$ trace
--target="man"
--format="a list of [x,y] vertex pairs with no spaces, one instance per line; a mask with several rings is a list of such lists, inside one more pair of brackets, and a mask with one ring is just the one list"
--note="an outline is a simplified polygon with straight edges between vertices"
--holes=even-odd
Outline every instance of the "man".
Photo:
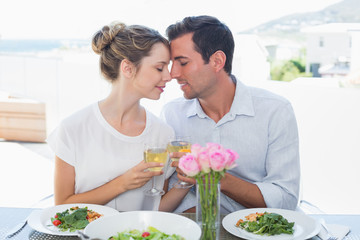
[[[231,148],[239,154],[236,168],[229,170],[221,181],[221,212],[226,214],[240,209],[265,207],[291,209],[295,209],[298,203],[300,174],[298,134],[296,120],[291,105],[286,99],[264,90],[245,86],[231,74],[234,48],[234,42],[232,34],[228,27],[217,19],[210,16],[185,17],[182,21],[168,27],[167,34],[170,41],[172,66],[171,71],[171,77],[177,79],[185,98],[177,99],[165,105],[162,114],[165,121],[173,127],[177,135],[188,135],[192,137],[192,143],[198,143],[204,146],[208,142],[214,142],[222,144],[226,148]],[[189,192],[176,211],[193,211],[195,204],[195,195],[193,191]],[[180,180],[195,183],[194,179],[184,177],[180,169],[177,176]],[[177,167],[177,162],[172,164]],[[174,154],[180,157],[180,153]]]

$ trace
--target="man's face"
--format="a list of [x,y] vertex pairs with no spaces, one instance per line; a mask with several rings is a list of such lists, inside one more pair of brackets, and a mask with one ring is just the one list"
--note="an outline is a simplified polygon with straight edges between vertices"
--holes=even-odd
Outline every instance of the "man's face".
[[181,87],[181,89],[184,93],[184,97],[188,99],[197,98],[205,98],[209,94],[213,92],[212,90],[215,86],[215,78],[214,71],[209,64],[205,64],[202,58],[201,54],[195,51],[195,47],[192,39],[193,33],[188,33],[172,41],[170,45],[171,47],[171,55],[172,65],[170,75],[171,73],[171,77],[177,79],[177,80]]

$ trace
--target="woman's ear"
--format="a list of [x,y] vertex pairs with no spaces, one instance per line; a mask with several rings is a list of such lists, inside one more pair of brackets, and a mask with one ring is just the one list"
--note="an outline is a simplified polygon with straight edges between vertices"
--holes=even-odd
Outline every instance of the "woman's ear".
[[226,56],[224,52],[220,50],[217,51],[211,55],[210,60],[212,65],[215,69],[216,72],[219,72],[222,68],[223,70],[226,60]]
[[134,64],[127,59],[125,59],[121,61],[120,66],[120,70],[123,76],[127,77],[128,78],[132,78],[134,76],[135,72],[135,68]]

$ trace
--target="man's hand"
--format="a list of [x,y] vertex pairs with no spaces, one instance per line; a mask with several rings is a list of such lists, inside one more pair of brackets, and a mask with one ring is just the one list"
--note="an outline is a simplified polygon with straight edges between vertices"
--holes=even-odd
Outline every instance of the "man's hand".
[[[186,174],[178,167],[179,163],[178,161],[172,161],[171,165],[172,167],[176,167],[177,175],[178,179],[181,181],[187,182],[191,184],[196,184],[196,180],[194,178],[190,178],[186,177]],[[187,153],[185,152],[172,152],[174,153],[170,153],[170,157],[179,159]]]

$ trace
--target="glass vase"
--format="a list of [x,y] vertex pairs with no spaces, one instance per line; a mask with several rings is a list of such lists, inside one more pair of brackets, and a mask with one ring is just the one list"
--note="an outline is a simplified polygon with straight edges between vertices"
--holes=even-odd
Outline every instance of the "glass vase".
[[219,239],[220,231],[220,183],[215,184],[205,183],[205,181],[200,181],[202,182],[197,181],[196,188],[196,196],[197,200],[196,211],[196,220],[200,227],[202,231],[201,240],[215,240]]

